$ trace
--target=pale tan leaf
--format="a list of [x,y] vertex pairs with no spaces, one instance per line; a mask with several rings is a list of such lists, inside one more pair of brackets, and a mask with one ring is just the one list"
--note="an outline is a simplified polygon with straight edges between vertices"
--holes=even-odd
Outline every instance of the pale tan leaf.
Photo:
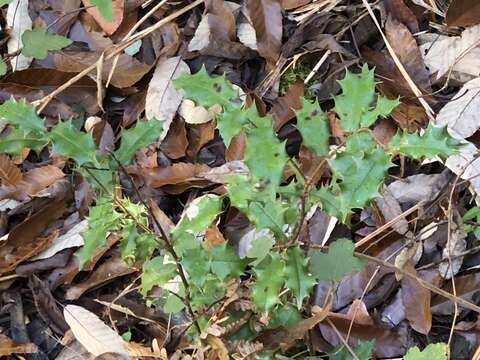
[[437,79],[447,74],[451,67],[453,71],[452,77],[457,80],[464,82],[480,76],[480,25],[466,28],[461,35],[457,37],[453,36],[451,37],[433,34],[426,34],[419,39],[427,40],[420,47],[421,52],[424,57],[425,64],[428,68],[431,74],[436,73]]
[[464,179],[468,180],[472,188],[478,196],[480,193],[480,158],[478,158],[478,150],[476,146],[472,143],[468,142],[465,146],[461,147],[459,153],[451,156],[448,158],[445,164],[452,172]]
[[478,114],[480,111],[480,78],[476,78],[464,84],[458,93],[440,110],[434,122],[438,125],[443,126],[447,125],[447,128],[450,134],[455,137],[464,139],[473,135],[480,127],[480,118]]
[[66,175],[59,168],[51,165],[48,165],[36,168],[31,170],[26,173],[22,182],[18,186],[29,195],[33,196],[42,190],[48,187],[54,183],[58,180],[64,177]]
[[443,262],[439,266],[439,271],[441,276],[446,279],[450,279],[457,274],[461,267],[463,263],[464,256],[460,256],[460,254],[464,253],[466,249],[466,238],[467,234],[463,231],[463,225],[458,225],[455,221],[451,221],[451,235],[449,238],[449,240],[443,250],[442,255]]
[[75,305],[67,305],[64,309],[64,314],[65,320],[70,327],[76,339],[91,353],[96,356],[106,353],[114,352],[128,357],[128,353],[126,344],[119,334],[118,334],[99,319],[98,316],[82,307]]
[[22,175],[21,171],[14,163],[8,155],[0,154],[0,179],[3,185],[14,186],[18,184],[22,179]]
[[[30,0],[13,0],[8,7],[6,19],[7,25],[11,30],[9,34],[10,36],[7,44],[8,52],[13,53],[17,51],[23,47],[21,36],[25,30],[32,30],[32,21],[29,15],[28,6]],[[28,68],[33,59],[25,57],[24,55],[20,54],[20,55],[13,57],[10,61],[13,71],[23,70]]]
[[81,233],[87,229],[88,225],[87,220],[83,220],[70,229],[68,232],[60,236],[53,240],[49,247],[31,259],[31,260],[35,260],[46,259],[65,249],[69,248],[82,246],[84,243]]
[[177,110],[181,103],[183,98],[183,92],[174,88],[172,81],[182,75],[191,73],[188,66],[179,56],[159,61],[147,91],[145,110],[147,119],[156,119],[163,122],[163,129],[159,140],[163,140],[166,136]]

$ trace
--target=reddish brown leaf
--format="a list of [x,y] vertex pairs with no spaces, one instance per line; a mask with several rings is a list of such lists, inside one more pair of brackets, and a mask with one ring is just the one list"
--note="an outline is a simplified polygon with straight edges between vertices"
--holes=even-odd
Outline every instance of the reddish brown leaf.
[[113,19],[110,21],[106,21],[100,14],[97,7],[92,5],[89,0],[82,0],[86,8],[86,10],[95,20],[107,34],[107,35],[111,35],[115,32],[122,22],[124,13],[124,0],[111,0],[113,9]]
[[445,19],[446,23],[450,26],[457,26],[466,27],[476,25],[480,23],[480,2],[476,0],[453,0],[447,10]]
[[284,96],[277,98],[272,107],[271,112],[272,117],[273,121],[273,128],[277,131],[284,125],[289,121],[294,118],[295,114],[293,110],[297,110],[301,108],[301,99],[304,95],[304,86],[303,81],[298,81],[290,86],[287,92]]
[[[142,63],[136,59],[124,53],[123,52],[120,56],[111,80],[112,85],[119,88],[125,88],[133,85],[138,81],[150,70],[152,66]],[[65,72],[73,72],[77,73],[82,71],[97,61],[101,54],[100,52],[73,51],[75,50],[67,51],[66,50],[55,53],[54,58],[55,64],[58,69]],[[103,82],[107,80],[113,63],[113,59],[104,62],[102,70],[102,76]],[[96,76],[96,69],[90,74]]]
[[0,248],[0,273],[11,271],[19,263],[31,257],[46,248],[53,239],[58,235],[58,231],[55,231],[46,237],[40,238],[41,235],[53,221],[61,217],[66,208],[66,202],[64,198],[50,203],[33,215],[13,228],[10,232],[7,239]]
[[220,245],[224,243],[225,243],[225,239],[223,235],[215,224],[213,224],[206,230],[204,240],[205,243],[207,248],[210,249],[214,246],[216,245]]
[[214,138],[215,130],[215,125],[214,120],[203,124],[189,125],[187,134],[188,140],[187,154],[192,158],[195,158],[202,147]]
[[14,341],[5,335],[0,333],[0,356],[10,356],[14,354],[37,353],[38,349],[36,345],[32,343],[18,343]]
[[394,122],[390,119],[380,118],[375,124],[373,131],[374,136],[377,141],[386,146],[389,142],[391,138],[395,135],[397,131],[397,127]]
[[[432,315],[430,310],[431,292],[423,286],[414,278],[405,276],[402,280],[401,284],[402,290],[402,298],[406,316],[412,328],[416,331],[425,335],[429,334],[432,324]],[[416,272],[411,264],[404,269],[416,275]]]
[[255,30],[257,39],[257,46],[259,54],[267,60],[267,70],[273,69],[278,58],[279,58],[282,42],[282,19],[281,6],[279,0],[248,0],[247,5],[248,12]]
[[12,161],[9,156],[0,153],[0,179],[3,185],[16,186],[22,179],[22,174],[19,168]]
[[223,25],[228,35],[228,37],[231,41],[235,41],[236,35],[236,25],[235,18],[230,7],[226,3],[224,0],[205,0],[205,6],[208,13],[215,15],[222,20]]
[[408,28],[391,16],[389,16],[385,25],[385,33],[391,45],[408,73],[418,86],[425,90],[430,89],[429,73],[426,68],[421,54],[416,42]]
[[387,12],[390,15],[395,19],[400,22],[407,26],[411,33],[415,33],[419,32],[419,27],[417,19],[412,11],[409,7],[405,5],[404,0],[384,0],[384,5]]
[[[138,169],[133,173],[137,173],[145,179],[147,185],[151,187],[156,188],[166,185],[173,185],[190,182],[196,180],[196,174],[207,171],[211,168],[206,165],[202,164],[181,163],[177,163],[170,166],[164,167],[159,167],[151,169]],[[206,181],[201,178],[202,183]]]
[[417,131],[428,123],[428,118],[423,107],[416,105],[410,105],[402,102],[391,111],[390,117],[398,124],[400,128],[407,130],[411,132]]
[[242,130],[243,131],[238,134],[232,138],[229,146],[226,151],[225,157],[227,161],[242,160],[244,157],[246,145],[246,137],[244,131]]
[[46,165],[41,167],[35,168],[29,171],[24,175],[24,179],[18,186],[21,190],[27,193],[28,195],[33,196],[40,191],[48,187],[54,183],[58,180],[64,177],[66,175],[60,169],[54,166],[50,165]]
[[80,283],[68,288],[65,297],[68,300],[77,300],[82,294],[90,289],[103,285],[119,277],[127,275],[136,272],[141,268],[141,264],[135,264],[131,266],[127,265],[121,258],[120,254],[116,253],[97,267],[96,267],[94,271],[90,273],[89,277]]
[[186,150],[188,145],[187,134],[184,121],[179,118],[175,118],[171,124],[168,132],[166,138],[162,142],[160,148],[170,159],[178,159],[185,156]]

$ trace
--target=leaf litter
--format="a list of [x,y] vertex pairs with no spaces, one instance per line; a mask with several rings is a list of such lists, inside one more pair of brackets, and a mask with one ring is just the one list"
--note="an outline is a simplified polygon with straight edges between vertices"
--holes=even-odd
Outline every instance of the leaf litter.
[[[251,0],[142,3],[116,0],[68,1],[15,0],[1,4],[5,23],[0,82],[1,113],[0,128],[0,288],[6,292],[0,300],[5,319],[0,325],[1,356],[37,355],[59,360],[74,345],[87,356],[115,353],[117,357],[191,358],[193,354],[214,358],[259,358],[281,351],[287,356],[327,356],[332,359],[398,357],[411,360],[429,358],[450,358],[469,358],[480,349],[477,326],[463,326],[477,321],[480,217],[474,216],[480,197],[478,94],[480,33],[477,2],[466,0],[417,1],[389,0],[375,5],[377,19],[397,59],[387,49],[366,8],[367,1]],[[314,183],[320,200],[297,229],[286,223],[272,231],[257,226],[277,221],[264,214],[293,215],[270,198],[259,201],[232,199],[231,185],[261,173],[252,191],[262,193],[268,177],[279,179],[285,200],[297,179]],[[394,143],[399,155],[372,172],[388,173],[384,188],[359,209],[335,192],[349,184],[374,159],[356,152],[362,141],[344,143],[357,124],[371,129],[384,148]],[[203,299],[217,296],[213,278],[201,279],[205,272],[222,278],[241,273],[236,282],[227,282],[227,296],[212,307],[190,304],[206,324],[221,326],[221,332],[202,334],[195,343],[187,327],[192,319],[178,283],[186,280]],[[344,68],[366,77],[365,63],[375,66],[375,84],[380,96],[360,104],[363,116],[355,118],[352,104],[342,105],[340,93],[348,94]],[[154,240],[165,232],[182,252],[190,278],[166,278],[165,272],[175,273],[175,259],[162,258]],[[117,227],[92,218],[102,185],[117,200],[101,212],[106,219],[124,207],[140,219],[121,218]],[[216,84],[222,90],[207,101],[209,75],[223,75],[246,95],[245,107],[231,99],[223,81]],[[421,160],[434,149],[447,149],[443,135],[431,125],[446,126],[446,132],[465,145],[456,153]],[[203,76],[203,85],[188,99],[176,80],[189,73]],[[285,257],[275,256],[281,234],[295,234],[303,247],[285,251]],[[255,163],[270,156],[270,141],[287,146],[273,167],[264,170]],[[303,97],[320,110],[330,110],[321,126],[311,123]],[[61,343],[41,342],[35,332],[37,326],[64,337]],[[81,269],[78,255],[86,249],[86,234],[98,243]],[[14,119],[19,103],[8,109],[10,98],[38,106]],[[241,114],[252,103],[266,119],[260,124]],[[337,213],[324,204],[327,184],[340,209]],[[149,291],[139,288],[141,273],[156,276]],[[283,302],[276,295],[282,288],[298,300]],[[399,62],[424,97],[414,95]],[[368,112],[388,113],[392,114],[370,123]],[[244,107],[228,120],[224,109]],[[140,320],[131,319],[140,309],[153,310],[161,316],[143,310]],[[424,110],[425,102],[435,110],[434,120]],[[139,253],[147,253],[153,260],[135,261]],[[363,195],[369,181],[349,197]],[[284,169],[280,165],[287,154],[293,158]],[[456,296],[470,305],[456,308]],[[94,233],[95,225],[108,230],[107,234]],[[148,211],[144,215],[139,206],[145,198]],[[339,150],[334,159],[327,160],[328,152]],[[245,217],[245,205],[255,216]],[[419,130],[422,136],[405,134]],[[257,138],[246,133],[258,130]],[[227,193],[231,199],[220,203]]]

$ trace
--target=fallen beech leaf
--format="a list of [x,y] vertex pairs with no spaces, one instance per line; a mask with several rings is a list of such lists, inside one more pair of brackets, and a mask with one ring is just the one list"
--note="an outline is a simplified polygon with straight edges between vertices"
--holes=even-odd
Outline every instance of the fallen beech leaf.
[[[414,330],[425,335],[429,334],[432,324],[432,316],[430,308],[431,293],[415,279],[409,276],[404,276],[401,283],[402,293],[402,300],[405,310],[406,317]],[[406,270],[411,273],[416,274],[416,272],[413,266],[410,264]]]
[[480,3],[476,0],[453,0],[450,4],[448,8],[446,13],[445,20],[448,26],[452,26],[467,27],[479,24],[480,22]]
[[81,233],[86,230],[88,225],[87,220],[83,220],[70,229],[68,232],[60,236],[53,240],[49,247],[43,251],[39,254],[30,259],[35,260],[46,259],[65,249],[69,248],[82,246],[84,243]]
[[477,113],[480,111],[480,99],[478,90],[480,86],[480,78],[476,78],[464,84],[464,85],[458,92],[440,111],[435,119],[435,123],[439,126],[446,126],[450,134],[455,137],[464,139],[473,135],[480,127],[480,120]]
[[385,0],[384,3],[385,9],[389,15],[390,15],[398,21],[407,26],[412,34],[419,32],[419,27],[417,19],[412,11],[404,2],[404,0]]
[[49,236],[43,238],[39,238],[43,231],[55,220],[62,216],[66,208],[65,199],[52,202],[21,223],[14,227],[10,232],[6,241],[0,248],[0,274],[10,271],[19,263],[31,257],[46,248],[49,244],[58,234],[58,232],[54,232]]
[[[133,85],[143,77],[150,70],[152,66],[143,63],[134,58],[122,52],[120,55],[112,77],[111,84],[116,87],[121,88],[125,88]],[[70,50],[57,51],[54,55],[54,60],[56,68],[61,71],[78,73],[82,71],[93,63],[95,63],[101,55],[101,52],[93,52]],[[102,78],[105,82],[112,68],[113,58],[104,62],[102,69]],[[89,74],[96,77],[96,68]]]
[[277,60],[279,57],[282,44],[282,38],[283,30],[282,23],[281,4],[276,0],[248,0],[247,5],[248,13],[256,32],[258,53],[267,60],[267,70],[273,69]]
[[58,180],[64,177],[65,175],[59,168],[51,165],[47,165],[41,167],[35,168],[27,172],[24,176],[23,180],[18,186],[21,190],[32,196],[45,189],[54,183]]
[[305,5],[310,3],[314,0],[281,0],[281,4],[283,9],[288,10],[294,9]]
[[[13,0],[8,7],[6,18],[7,26],[11,29],[9,39],[7,45],[8,49],[8,53],[14,53],[22,48],[22,44],[21,35],[27,30],[32,30],[32,21],[30,17],[28,8],[29,2],[28,0]],[[28,58],[21,54],[12,58],[10,62],[13,71],[27,69],[32,61],[32,58]]]
[[189,124],[187,134],[188,142],[188,146],[186,151],[188,156],[192,158],[196,158],[197,154],[202,148],[205,145],[210,141],[214,139],[215,133],[215,127],[216,125],[214,121],[213,121],[202,124]]
[[314,306],[311,311],[315,311],[313,315],[309,318],[305,319],[301,321],[293,328],[289,332],[287,338],[283,340],[281,346],[284,351],[291,347],[297,339],[301,339],[305,333],[321,322],[328,316],[330,312],[330,308],[331,304],[329,302],[325,307],[321,308]]
[[23,176],[19,168],[12,161],[9,156],[0,153],[0,179],[3,185],[15,186],[21,181]]
[[302,106],[301,100],[304,95],[304,85],[302,80],[291,85],[285,95],[276,99],[274,103],[270,112],[272,116],[274,129],[277,131],[284,125],[289,121],[295,117],[294,110],[299,110]]
[[429,70],[430,74],[436,74],[437,80],[451,71],[451,78],[455,79],[461,82],[465,82],[480,76],[480,47],[478,43],[480,36],[480,25],[476,25],[465,29],[460,36],[448,36],[433,34],[425,34],[419,38],[425,42],[420,47],[425,63]]
[[[463,224],[461,225],[457,224],[454,220],[451,223],[451,235],[449,240],[447,244],[443,250],[442,255],[443,262],[439,266],[439,271],[441,275],[444,279],[450,279],[457,274],[461,267],[463,263],[464,256],[460,256],[460,254],[464,253],[466,249],[467,244],[466,239],[467,235],[463,229]],[[451,264],[448,259],[449,255],[451,258]]]
[[123,276],[136,272],[141,269],[141,265],[137,264],[132,266],[128,265],[124,262],[119,254],[114,254],[94,269],[87,278],[80,283],[73,286],[69,287],[65,295],[65,299],[70,300],[76,300],[85,292],[92,288],[97,287],[117,278]]
[[100,320],[98,316],[82,307],[75,305],[67,305],[64,309],[64,314],[65,320],[69,326],[75,337],[89,352],[96,356],[106,353],[114,352],[128,357],[127,345],[120,335],[113,330]]
[[426,90],[430,89],[430,85],[429,74],[426,68],[420,51],[414,38],[407,27],[403,24],[396,20],[391,16],[389,16],[385,25],[385,33],[389,41],[399,58],[405,69],[417,85],[423,89]]
[[480,194],[480,158],[478,158],[478,150],[476,146],[471,142],[467,142],[465,146],[461,147],[459,153],[451,156],[446,160],[445,164],[447,168],[457,175],[466,180],[470,182],[471,187],[472,187],[476,194]]
[[247,176],[249,173],[248,167],[243,163],[245,162],[238,160],[228,162],[221,166],[213,168],[208,171],[203,173],[200,173],[196,176],[209,180],[209,181],[221,184],[227,184],[228,182],[227,177],[231,175],[242,175]]
[[91,0],[82,0],[86,8],[86,11],[90,14],[105,32],[108,35],[112,35],[118,28],[123,21],[124,13],[124,0],[108,0],[112,2],[113,11],[113,17],[111,21],[107,21],[99,12],[98,8],[96,6],[92,6]]
[[147,90],[145,109],[147,119],[155,119],[163,122],[163,129],[159,141],[163,140],[167,134],[174,117],[183,99],[183,92],[174,87],[172,81],[173,80],[184,74],[191,74],[188,65],[178,56],[162,60],[157,64],[156,68]]
[[[184,121],[180,118],[176,118],[170,126],[169,132],[160,145],[160,149],[171,159],[178,159],[184,157],[186,153],[187,148],[189,144],[187,137],[187,132]],[[156,159],[156,153],[155,155],[155,161]],[[152,165],[147,167],[153,167]]]
[[18,354],[35,353],[39,351],[36,345],[32,343],[18,343],[14,341],[5,335],[0,333],[0,356],[10,356],[14,354]]
[[160,167],[149,169],[139,169],[138,173],[144,178],[148,186],[156,188],[166,185],[173,185],[190,181],[195,179],[199,173],[206,172],[211,169],[207,165],[201,164],[181,163],[177,163],[170,166],[164,167]]

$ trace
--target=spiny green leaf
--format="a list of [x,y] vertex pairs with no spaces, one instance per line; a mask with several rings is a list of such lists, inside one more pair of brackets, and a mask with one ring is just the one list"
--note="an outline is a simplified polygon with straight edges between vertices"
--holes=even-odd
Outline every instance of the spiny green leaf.
[[271,117],[259,118],[255,120],[255,127],[249,131],[247,138],[247,143],[245,153],[245,164],[247,165],[254,180],[260,182],[267,182],[275,187],[279,185],[281,181],[284,167],[287,160],[284,143],[280,142],[272,128]]
[[162,122],[155,119],[152,119],[148,121],[137,121],[136,126],[130,129],[122,129],[120,148],[115,152],[115,156],[122,165],[128,164],[137,150],[154,142],[158,139],[162,130]]
[[205,274],[206,279],[202,287],[191,286],[191,304],[194,311],[201,307],[205,305],[209,305],[217,301],[223,297],[225,293],[225,289],[224,285],[215,275],[211,274]]
[[406,354],[403,359],[406,360],[447,360],[447,345],[444,343],[438,343],[434,344],[430,344],[421,352],[417,346],[410,348]]
[[225,111],[230,111],[241,106],[241,102],[239,98],[238,91],[234,89],[231,83],[223,76],[210,77],[208,74],[204,66],[198,72],[192,75],[186,74],[181,76],[173,81],[176,88],[185,90],[186,98],[193,100],[198,104],[207,108],[217,104],[221,105]]
[[112,21],[113,19],[113,9],[112,0],[89,0],[92,5],[96,6],[100,14],[104,19],[108,21]]
[[19,155],[25,147],[33,150],[37,152],[41,151],[47,144],[49,140],[45,136],[43,133],[33,132],[35,131],[26,132],[17,128],[13,128],[7,136],[0,137],[0,153],[14,154]]
[[171,263],[166,263],[163,256],[157,256],[144,263],[142,272],[141,277],[141,291],[142,295],[146,296],[153,286],[160,286],[164,285],[175,277],[177,269],[175,264]]
[[210,250],[211,266],[211,272],[218,276],[220,280],[224,280],[228,278],[236,277],[240,277],[242,275],[247,262],[243,260],[236,254],[235,249],[231,246],[225,243],[225,244],[215,246]]
[[168,314],[176,314],[180,312],[185,306],[181,299],[174,295],[169,295],[163,307],[164,312]]
[[76,129],[73,125],[71,120],[59,123],[51,130],[50,135],[53,145],[54,151],[60,154],[76,161],[79,166],[89,162],[96,162],[96,148],[91,133],[85,133]]
[[293,306],[289,304],[284,304],[286,305],[280,306],[273,310],[268,326],[273,329],[281,326],[287,329],[291,328],[298,324],[299,322],[303,320],[303,317],[299,310]]
[[[182,260],[182,265],[188,274],[189,280],[195,285],[200,287],[204,285],[206,278],[206,274],[210,271],[211,265],[211,259],[207,255],[205,249],[199,247],[197,248],[183,251]],[[195,241],[199,241],[195,239]]]
[[365,262],[353,256],[354,250],[354,246],[353,242],[347,239],[338,239],[330,245],[328,253],[323,253],[319,250],[315,250],[311,258],[311,272],[317,280],[328,280],[339,281],[346,275],[353,272],[360,271],[365,266]]
[[[332,183],[333,189],[338,188],[338,192],[337,196],[329,196],[324,189],[322,194],[316,194],[324,197],[330,204],[330,208],[333,206],[340,210],[341,219],[344,223],[352,208],[361,208],[370,200],[374,198],[378,195],[378,190],[384,179],[388,169],[393,165],[384,150],[378,147],[369,133],[359,133],[351,136],[347,142],[345,151],[339,154],[334,159],[328,160],[334,176]],[[338,184],[334,181],[341,180]],[[334,216],[338,215],[330,214]]]
[[302,135],[303,144],[311,149],[319,156],[327,155],[329,151],[329,141],[330,131],[327,118],[324,112],[320,108],[317,102],[312,103],[302,97],[302,109],[295,111],[297,122],[296,126]]
[[276,304],[280,302],[279,293],[284,283],[284,277],[283,277],[285,265],[283,260],[278,252],[270,254],[271,259],[270,263],[261,269],[254,269],[256,277],[256,282],[253,290],[252,297],[255,305],[261,312],[266,313],[273,308]]
[[394,154],[396,153],[408,156],[415,159],[430,158],[437,156],[445,158],[458,152],[459,147],[463,144],[461,142],[451,137],[448,133],[446,127],[435,127],[431,122],[422,135],[416,133],[410,134],[406,132],[399,131],[390,141],[388,145],[390,152]]
[[7,123],[15,126],[24,131],[35,131],[42,134],[45,130],[45,126],[43,120],[37,116],[35,110],[32,106],[28,105],[23,101],[17,101],[13,98],[6,101],[0,106],[0,118]]
[[369,69],[366,64],[362,67],[362,71],[359,75],[347,71],[344,79],[339,81],[342,90],[342,94],[334,97],[335,105],[335,112],[338,114],[341,121],[340,126],[347,131],[353,131],[361,127],[367,127],[373,124],[378,116],[387,116],[394,107],[398,105],[398,100],[391,100],[382,97],[378,97],[376,107],[372,110],[371,106],[375,98],[375,92],[374,71]]
[[181,256],[185,250],[200,248],[201,244],[200,240],[195,237],[200,233],[204,231],[208,228],[219,213],[221,209],[221,198],[214,195],[208,194],[195,199],[184,212],[181,219],[172,232],[172,240],[176,251]]
[[22,37],[23,48],[21,53],[27,57],[33,57],[37,59],[45,59],[48,55],[48,51],[59,50],[71,44],[72,42],[71,40],[63,36],[58,35],[47,32],[45,28],[36,28],[32,30],[27,30],[23,32]]
[[158,245],[153,235],[149,233],[138,233],[137,229],[137,225],[133,221],[129,221],[129,223],[123,226],[122,233],[122,238],[120,242],[120,247],[122,258],[125,260],[130,259],[133,261],[141,260],[145,260],[150,257],[157,246]]
[[87,217],[88,227],[86,231],[81,234],[84,240],[84,246],[77,251],[76,255],[79,259],[81,269],[87,261],[91,260],[93,254],[98,247],[104,245],[106,242],[107,232],[117,229],[120,225],[119,220],[123,216],[114,210],[112,200],[107,196],[97,199],[96,205],[89,208],[89,216]]
[[[359,360],[370,360],[372,357],[372,353],[375,345],[375,341],[360,341],[359,344],[352,349],[355,354]],[[353,358],[351,354],[345,346],[341,345],[341,350],[333,351],[329,358],[331,360],[352,360]]]
[[230,145],[231,139],[239,133],[243,129],[249,124],[249,119],[253,117],[258,116],[257,111],[255,106],[251,106],[251,107],[247,109],[239,108],[235,108],[229,111],[224,112],[218,115],[217,126],[225,144],[227,147]]
[[[258,232],[259,236],[255,238],[250,242],[250,246],[245,255],[249,258],[256,260],[250,263],[254,266],[258,265],[269,253],[270,249],[272,248],[275,243],[272,235],[268,236],[267,234],[262,236],[260,232]],[[268,234],[272,234],[267,231],[263,230],[262,232]]]
[[285,273],[286,277],[285,286],[292,291],[297,301],[297,305],[298,309],[301,309],[304,298],[308,296],[316,282],[315,280],[308,272],[307,266],[308,262],[308,258],[304,255],[299,247],[294,247],[287,250]]

